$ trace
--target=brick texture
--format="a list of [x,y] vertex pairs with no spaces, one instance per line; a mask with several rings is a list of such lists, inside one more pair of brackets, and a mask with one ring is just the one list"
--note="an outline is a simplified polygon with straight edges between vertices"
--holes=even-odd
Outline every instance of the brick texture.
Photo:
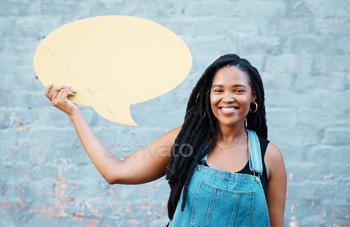
[[160,23],[178,34],[190,48],[193,58],[193,66],[189,75],[177,88],[158,98],[131,106],[131,112],[134,119],[140,126],[127,128],[104,119],[88,107],[80,106],[87,121],[101,141],[118,157],[132,153],[118,153],[118,147],[127,144],[147,145],[167,131],[182,124],[188,98],[196,82],[207,66],[222,54],[235,53],[249,60],[261,72],[266,92],[266,107],[269,130],[269,139],[279,147],[284,156],[288,177],[288,192],[285,213],[285,226],[350,226],[350,40],[350,4],[346,1],[305,0],[297,1],[271,0],[239,1],[183,1],[159,1],[121,1],[76,1],[8,1],[1,2],[0,15],[0,153],[0,226],[164,226],[167,222],[167,201],[170,190],[165,177],[143,185],[109,185],[95,168],[82,147],[68,116],[51,106],[44,94],[44,86],[37,80],[33,67],[34,51],[44,37],[60,26],[83,18],[105,15],[126,15],[144,18]]

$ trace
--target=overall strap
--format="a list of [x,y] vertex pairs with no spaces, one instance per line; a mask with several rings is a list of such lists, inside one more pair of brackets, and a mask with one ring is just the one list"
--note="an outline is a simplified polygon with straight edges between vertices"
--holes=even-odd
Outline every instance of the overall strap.
[[[200,160],[203,161],[207,162],[207,155],[206,155]],[[207,149],[208,145],[208,143],[205,148],[201,151],[202,153]]]
[[260,143],[257,135],[256,132],[252,131],[247,129],[248,135],[248,142],[249,162],[249,166],[250,170],[256,173],[261,174],[262,174],[263,170],[261,155],[260,147]]
[[[258,137],[256,134],[256,132],[246,129],[246,130],[248,134],[248,144],[249,162],[249,166],[250,170],[256,173],[261,174],[262,174],[263,170],[261,155],[260,144]],[[206,155],[200,160],[206,162],[207,160],[207,155]],[[203,152],[208,147],[208,143],[205,148],[201,151]]]

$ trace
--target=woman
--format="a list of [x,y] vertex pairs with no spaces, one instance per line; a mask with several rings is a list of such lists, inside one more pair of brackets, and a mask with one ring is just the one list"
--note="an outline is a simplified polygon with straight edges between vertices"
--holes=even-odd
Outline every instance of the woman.
[[[137,151],[131,155],[135,157],[121,160],[105,157],[106,149],[93,133],[87,124],[77,106],[66,98],[70,95],[75,95],[75,91],[66,86],[58,86],[51,92],[51,84],[46,89],[46,96],[51,100],[53,105],[69,115],[85,150],[97,169],[110,184],[140,184],[155,180],[165,175],[171,189],[168,205],[169,226],[176,226],[284,226],[284,210],[286,195],[286,173],[282,155],[278,148],[267,140],[267,129],[265,116],[264,93],[262,81],[258,71],[248,61],[233,54],[222,56],[211,64],[205,71],[193,90],[189,100],[183,125],[174,129],[163,135],[146,147]],[[150,155],[146,150],[155,152]]]

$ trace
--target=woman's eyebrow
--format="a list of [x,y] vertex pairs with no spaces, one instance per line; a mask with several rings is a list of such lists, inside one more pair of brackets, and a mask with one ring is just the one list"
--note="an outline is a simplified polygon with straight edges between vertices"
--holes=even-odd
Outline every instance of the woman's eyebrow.
[[[235,84],[231,86],[234,87],[241,87],[246,88],[246,86],[242,84]],[[223,85],[221,84],[215,84],[214,83],[213,88],[216,87],[223,87]]]

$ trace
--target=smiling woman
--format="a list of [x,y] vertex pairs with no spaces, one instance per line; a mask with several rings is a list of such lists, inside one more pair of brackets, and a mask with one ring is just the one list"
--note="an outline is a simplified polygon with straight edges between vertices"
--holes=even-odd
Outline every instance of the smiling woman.
[[53,105],[70,116],[82,144],[87,154],[103,177],[111,184],[141,184],[155,180],[165,175],[171,189],[168,204],[169,226],[284,226],[284,210],[286,195],[286,173],[282,155],[279,149],[273,144],[267,140],[267,128],[265,115],[264,94],[263,84],[259,72],[247,61],[232,53],[221,57],[212,63],[205,71],[195,86],[189,99],[183,125],[165,133],[149,145],[133,153],[133,158],[127,158],[120,160],[109,154],[105,146],[99,141],[86,122],[77,105],[73,104],[67,97],[73,96],[78,92],[67,86],[57,86],[51,91],[52,85],[47,86],[45,93]]
[[[189,157],[175,156],[179,151],[175,148],[167,169],[167,177],[171,188],[171,192],[168,205],[168,214],[171,221],[170,226],[284,226],[284,210],[286,195],[286,173],[282,155],[278,148],[267,140],[267,128],[265,115],[264,94],[263,84],[258,70],[247,61],[234,54],[222,56],[211,64],[205,71],[193,90],[187,106],[187,114],[181,130],[175,141],[176,144],[191,144],[194,151]],[[186,154],[190,152],[181,151]]]

